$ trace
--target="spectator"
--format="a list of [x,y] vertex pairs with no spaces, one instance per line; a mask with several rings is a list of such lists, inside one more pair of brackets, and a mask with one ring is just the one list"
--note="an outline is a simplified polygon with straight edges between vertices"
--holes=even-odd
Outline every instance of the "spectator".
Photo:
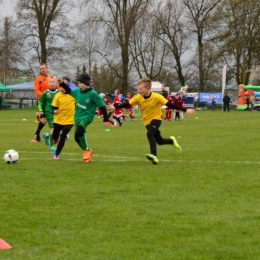
[[230,98],[226,92],[223,98],[223,106],[224,104],[223,109],[225,113],[227,109],[228,113],[230,109],[229,107],[230,99]]
[[257,101],[256,96],[252,95],[254,96],[251,96],[250,100],[251,106],[252,109],[255,105],[256,103],[257,105]]
[[216,105],[216,102],[213,98],[212,101],[212,110],[214,113]]
[[162,91],[161,93],[165,98],[166,100],[168,96],[168,92],[165,87],[165,86],[163,86],[161,87]]

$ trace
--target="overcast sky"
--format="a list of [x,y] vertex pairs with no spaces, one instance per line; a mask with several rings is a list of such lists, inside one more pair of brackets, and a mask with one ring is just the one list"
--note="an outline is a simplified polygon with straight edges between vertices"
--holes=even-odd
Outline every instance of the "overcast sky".
[[9,1],[4,0],[2,4],[1,2],[0,15],[1,13],[1,20],[4,17],[12,15],[14,7],[16,0],[7,0]]
[[[3,26],[3,18],[8,16],[12,16],[14,12],[15,4],[16,4],[18,0],[3,0],[1,4],[0,5],[0,26]],[[70,12],[69,17],[71,19],[76,22],[78,20],[79,16],[79,11],[78,9],[74,9],[74,10]],[[73,2],[77,7],[77,0],[70,0],[70,2]]]

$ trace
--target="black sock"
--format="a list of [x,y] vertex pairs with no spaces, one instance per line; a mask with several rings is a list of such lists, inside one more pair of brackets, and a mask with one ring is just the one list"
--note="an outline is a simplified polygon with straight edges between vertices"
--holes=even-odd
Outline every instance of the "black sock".
[[41,122],[39,122],[37,130],[36,129],[36,134],[40,134],[40,132],[45,125],[46,124],[44,124]]

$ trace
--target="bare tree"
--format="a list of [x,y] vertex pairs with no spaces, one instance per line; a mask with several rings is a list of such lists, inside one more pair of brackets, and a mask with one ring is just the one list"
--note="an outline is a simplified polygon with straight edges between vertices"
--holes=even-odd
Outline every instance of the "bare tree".
[[5,85],[6,83],[6,75],[7,71],[11,68],[16,68],[16,64],[18,60],[19,61],[18,57],[19,49],[19,36],[14,33],[13,28],[13,20],[9,17],[5,17],[4,19],[4,23],[3,30],[0,34],[0,81],[4,82]]
[[184,86],[187,79],[188,74],[186,69],[186,77],[183,68],[184,61],[183,57],[185,53],[188,49],[191,41],[188,37],[188,32],[185,25],[183,20],[184,6],[177,0],[167,0],[165,4],[161,3],[155,13],[155,16],[160,27],[159,32],[157,36],[165,45],[172,55],[173,56],[171,69],[176,71],[177,75],[177,79],[179,80],[181,86]]
[[259,43],[260,36],[259,32],[260,30],[259,20],[260,10],[260,3],[256,0],[225,0],[219,8],[221,14],[216,20],[216,25],[222,30],[213,39],[218,41],[219,51],[228,66],[230,73],[235,79],[238,84],[248,84],[252,67],[259,63],[260,59],[260,41]]
[[18,0],[16,8],[17,12],[17,19],[16,28],[20,35],[23,42],[23,55],[28,54],[25,56],[35,57],[40,62],[51,62],[56,59],[60,59],[66,49],[64,46],[64,40],[69,37],[68,30],[69,26],[69,22],[65,15],[70,11],[72,7],[69,1],[51,0],[47,1],[25,0]]
[[216,8],[222,0],[183,0],[184,5],[188,8],[188,16],[190,20],[189,24],[192,34],[193,32],[197,36],[198,54],[198,63],[197,61],[198,67],[199,77],[200,91],[204,91],[205,85],[205,71],[206,65],[203,59],[204,55],[204,47],[205,35],[210,22],[213,15],[215,14]]
[[[130,68],[130,56],[129,51],[130,39],[131,33],[136,23],[140,17],[144,14],[148,4],[152,0],[123,0],[101,0],[103,12],[101,14],[100,9],[95,11],[96,14],[92,16],[102,23],[103,29],[106,33],[105,47],[110,50],[109,55],[113,54],[110,60],[109,65],[115,72],[122,82],[122,92],[126,91],[128,84],[128,79]],[[116,66],[119,64],[114,60],[121,60],[121,66]],[[109,61],[109,57],[107,54],[106,60]],[[114,53],[110,52],[115,49]],[[120,56],[120,59],[116,58]],[[90,1],[92,3],[94,2]]]
[[249,80],[249,84],[253,85],[254,86],[259,86],[260,84],[260,67],[258,66],[256,67],[254,67],[251,71]]
[[147,15],[140,18],[135,25],[131,34],[130,46],[130,50],[134,66],[140,78],[147,76],[152,80],[156,79],[160,75],[164,65],[167,59],[167,53],[165,44],[161,41],[158,40],[159,29],[157,21],[154,18],[154,14],[147,11],[146,13]]

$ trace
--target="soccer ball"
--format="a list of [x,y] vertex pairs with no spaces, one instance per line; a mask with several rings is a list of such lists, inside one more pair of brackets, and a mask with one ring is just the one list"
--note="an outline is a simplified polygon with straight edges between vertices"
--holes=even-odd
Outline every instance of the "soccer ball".
[[17,151],[12,149],[8,150],[7,150],[4,155],[4,159],[6,163],[11,164],[13,164],[17,162],[19,158],[19,155]]

